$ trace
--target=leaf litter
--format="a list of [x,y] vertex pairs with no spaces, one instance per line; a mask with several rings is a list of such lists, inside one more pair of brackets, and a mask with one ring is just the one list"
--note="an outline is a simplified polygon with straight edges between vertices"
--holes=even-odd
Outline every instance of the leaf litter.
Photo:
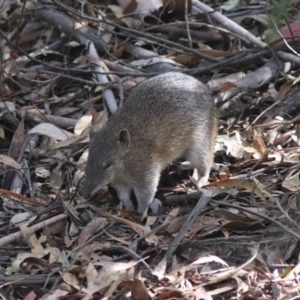
[[[0,198],[1,299],[236,299],[295,299],[300,296],[299,221],[300,160],[299,91],[299,2],[278,0],[263,3],[235,1],[167,1],[155,0],[66,2],[29,0],[22,2],[11,0],[0,0],[0,43],[1,47],[0,114]],[[126,101],[127,96],[139,83],[154,75],[174,70],[191,74],[210,87],[220,112],[218,137],[215,144],[215,164],[210,176],[210,183],[200,191],[195,190],[192,170],[188,162],[180,161],[169,166],[163,171],[152,210],[143,223],[138,213],[119,208],[115,190],[106,186],[97,197],[88,201],[81,194],[90,134],[101,128],[112,113]]]

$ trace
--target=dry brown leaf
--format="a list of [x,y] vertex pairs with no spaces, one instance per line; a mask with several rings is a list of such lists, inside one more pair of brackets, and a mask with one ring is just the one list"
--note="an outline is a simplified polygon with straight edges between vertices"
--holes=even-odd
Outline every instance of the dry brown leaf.
[[253,145],[257,151],[258,157],[254,157],[259,159],[264,157],[264,156],[268,154],[268,149],[265,144],[265,143],[261,137],[255,129],[253,129]]
[[129,286],[131,290],[131,296],[132,300],[150,300],[151,298],[148,293],[147,289],[142,281],[136,278],[132,281],[125,281],[126,284],[129,285]]
[[295,82],[285,82],[285,83],[281,85],[280,89],[277,96],[276,101],[280,101],[284,98],[287,93],[292,87],[294,83]]
[[161,300],[172,299],[182,299],[183,295],[181,291],[176,291],[173,290],[169,291],[164,291],[158,296],[157,300]]
[[[9,191],[1,189],[0,190],[0,195],[3,195],[1,196],[5,198],[3,199],[7,199],[7,201],[11,201],[8,198],[11,198],[17,200],[15,201],[20,201],[25,203],[26,204],[34,205],[38,206],[42,206],[42,204],[32,199],[26,197],[20,194],[19,194]],[[7,198],[5,196],[9,197]]]
[[2,154],[0,154],[0,163],[4,163],[5,164],[21,171],[22,172],[24,172],[21,165],[18,163],[12,158],[6,155]]
[[68,273],[70,272],[66,272],[62,274],[62,277],[65,282],[70,285],[74,287],[75,289],[80,290],[81,288],[81,286],[78,280],[75,275],[76,274]]
[[300,181],[299,177],[300,173],[298,172],[292,172],[287,176],[286,176],[282,183],[282,187],[286,188],[287,190],[294,191],[294,192],[299,191],[300,187]]
[[233,52],[225,51],[210,49],[202,49],[198,51],[209,56],[218,58],[222,58],[231,57],[235,55]]
[[262,190],[255,185],[243,179],[235,178],[237,179],[230,179],[224,180],[217,182],[209,184],[206,186],[212,187],[216,187],[220,186],[227,187],[236,187],[243,188],[250,192],[255,194],[261,199],[264,201],[266,200]]
[[52,150],[56,150],[67,147],[75,143],[80,142],[80,143],[89,142],[89,128],[87,128],[83,130],[80,135],[73,135],[69,137],[64,140],[57,143],[51,145],[50,149]]
[[36,299],[36,295],[34,291],[30,291],[24,298],[23,300],[35,300]]
[[97,242],[96,244],[95,242],[86,245],[80,248],[79,249],[75,254],[75,258],[80,261],[86,262],[87,261],[109,261],[113,259],[103,255],[102,256],[99,254],[103,249],[108,248],[112,245],[111,244],[110,242],[101,243],[101,244]]
[[213,77],[207,84],[212,90],[216,91],[223,90],[224,84],[233,83],[240,79],[245,77],[245,73],[240,71],[240,72],[229,74],[229,75],[215,78]]
[[96,233],[105,227],[108,223],[108,219],[107,218],[103,218],[99,217],[94,219],[89,223],[87,224],[81,232],[78,238],[78,246],[80,246],[86,243],[86,241]]
[[238,131],[234,132],[236,133],[236,137],[237,139],[243,147],[245,151],[251,154],[257,153],[259,151],[256,148],[246,141],[246,139],[242,137],[242,136]]
[[175,57],[174,60],[175,61],[183,65],[188,65],[196,63],[199,59],[194,56],[194,55],[183,53],[184,54],[180,54]]
[[98,275],[98,273],[92,263],[89,263],[86,269],[86,273],[87,285],[90,285],[93,281],[94,283],[94,281]]
[[[152,230],[148,227],[147,227],[140,225],[128,220],[112,215],[102,212],[101,213],[104,217],[111,218],[122,223],[127,225],[140,235],[140,237],[144,237],[150,233],[151,231]],[[153,233],[148,236],[145,239],[147,242],[153,244],[158,245],[160,241],[158,237],[154,234]]]
[[102,266],[102,268],[95,279],[87,288],[83,288],[82,290],[89,295],[91,295],[95,293],[96,292],[108,287],[114,282],[118,280],[127,273],[127,270],[131,268],[137,264],[139,262],[135,261],[132,261],[127,263],[113,262],[97,262],[93,264]]

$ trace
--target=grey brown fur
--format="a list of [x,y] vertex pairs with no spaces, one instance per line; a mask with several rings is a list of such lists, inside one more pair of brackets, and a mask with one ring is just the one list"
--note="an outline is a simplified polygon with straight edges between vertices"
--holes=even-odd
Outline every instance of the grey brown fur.
[[104,127],[92,137],[86,171],[86,177],[84,185],[84,196],[90,196],[96,193],[103,186],[110,183],[116,190],[120,199],[126,208],[133,209],[133,204],[130,199],[130,194],[133,189],[137,199],[139,212],[143,214],[151,202],[155,194],[159,180],[161,171],[171,162],[181,157],[187,158],[198,171],[199,187],[207,182],[213,161],[213,150],[217,129],[217,112],[208,88],[193,77],[175,72],[171,72],[148,79],[141,84],[133,91],[120,109],[110,117]]

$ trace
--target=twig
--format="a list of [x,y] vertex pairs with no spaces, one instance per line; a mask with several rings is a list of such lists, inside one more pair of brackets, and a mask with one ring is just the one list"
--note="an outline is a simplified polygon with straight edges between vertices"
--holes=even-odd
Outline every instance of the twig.
[[[68,216],[65,214],[62,214],[58,215],[49,219],[29,227],[29,229],[34,231],[34,232],[52,224],[57,222],[66,218]],[[9,243],[13,242],[22,237],[20,236],[22,235],[20,231],[17,232],[9,235],[8,235],[2,238],[0,238],[0,247],[2,247]]]
[[[118,107],[113,93],[111,89],[106,89],[103,91],[103,95],[107,105],[110,112],[110,113],[114,113],[117,111]],[[87,41],[87,46],[89,53],[90,56],[95,58],[99,59],[96,49],[93,42],[91,42]],[[101,74],[97,73],[96,76],[99,83],[109,83],[108,79],[107,79],[106,75]],[[96,65],[95,66],[95,70],[99,72],[103,72],[104,70],[100,66]]]
[[[292,219],[290,217],[287,212],[284,211],[281,205],[278,200],[279,199],[276,199],[276,203],[278,207],[283,214],[288,220],[289,221],[297,228],[298,228],[299,231],[300,229],[300,228],[299,224]],[[282,197],[284,197],[288,194],[284,194],[284,196]]]
[[206,196],[204,191],[199,200],[193,210],[189,215],[186,221],[172,242],[171,242],[169,250],[165,253],[165,258],[167,262],[171,257],[180,243],[195,220],[205,207],[210,199],[210,197]]
[[265,48],[267,45],[256,37],[233,21],[229,19],[225,16],[218,12],[214,10],[205,4],[200,1],[196,0],[192,0],[192,4],[196,11],[204,12],[208,14],[219,23],[223,25],[226,28],[238,34],[239,35],[244,37],[249,41],[255,45],[261,48]]
[[300,240],[300,235],[282,224],[279,222],[265,215],[238,205],[231,204],[226,202],[222,201],[211,200],[211,203],[219,205],[221,205],[234,208],[237,209],[253,214],[267,220],[275,224],[299,240]]
[[190,31],[189,25],[188,14],[188,2],[190,1],[186,0],[185,1],[185,14],[186,30],[189,43],[189,46],[192,50],[192,41]]
[[111,246],[102,250],[121,250],[127,253],[133,258],[137,260],[140,260],[151,274],[153,273],[153,271],[149,265],[145,262],[143,258],[142,258],[131,249],[123,246]]

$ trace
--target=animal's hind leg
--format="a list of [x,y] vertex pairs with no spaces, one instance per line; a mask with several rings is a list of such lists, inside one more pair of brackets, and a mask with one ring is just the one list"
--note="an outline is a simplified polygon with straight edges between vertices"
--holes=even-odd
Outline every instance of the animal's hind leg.
[[208,182],[210,170],[210,168],[208,168],[204,171],[202,167],[201,167],[199,171],[199,167],[194,169],[194,173],[193,177],[195,178],[196,176],[197,180],[197,184],[198,188],[199,188],[207,184]]
[[213,164],[213,151],[208,148],[210,147],[201,147],[200,143],[197,143],[197,144],[193,146],[189,149],[187,158],[191,163],[197,170],[198,175],[197,177],[197,181],[198,187],[200,187],[208,183],[209,176],[210,170]]

